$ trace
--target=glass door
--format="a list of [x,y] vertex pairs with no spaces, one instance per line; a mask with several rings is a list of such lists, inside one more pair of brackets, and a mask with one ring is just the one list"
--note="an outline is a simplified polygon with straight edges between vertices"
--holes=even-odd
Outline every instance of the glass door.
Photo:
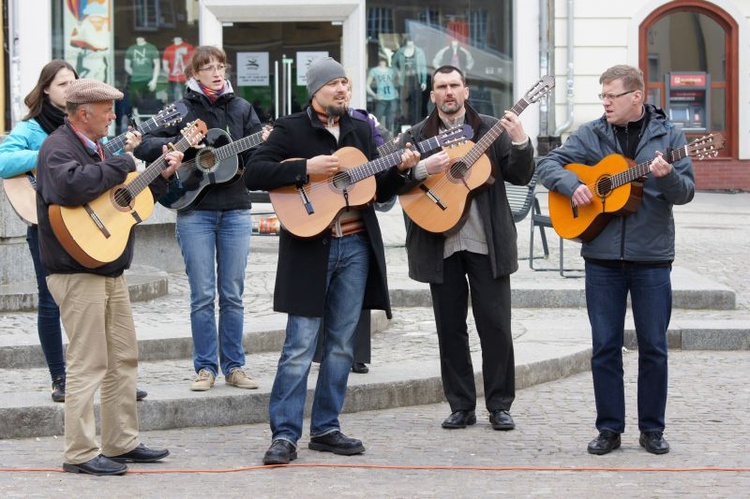
[[308,100],[304,76],[309,62],[322,54],[340,60],[342,25],[329,22],[270,22],[265,23],[235,23],[225,26],[223,32],[223,47],[226,51],[230,68],[228,75],[236,94],[252,103],[263,123],[284,115],[301,110]]

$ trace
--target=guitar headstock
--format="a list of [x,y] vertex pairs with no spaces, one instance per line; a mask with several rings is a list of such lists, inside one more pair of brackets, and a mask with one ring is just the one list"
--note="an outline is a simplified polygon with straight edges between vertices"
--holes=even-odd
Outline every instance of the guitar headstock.
[[523,96],[525,100],[530,103],[534,103],[547,95],[555,86],[555,80],[553,76],[545,75]]
[[441,146],[446,147],[455,143],[471,139],[474,133],[473,128],[467,124],[455,127],[446,131],[439,135],[438,139]]
[[716,157],[718,154],[718,150],[724,148],[725,142],[724,136],[720,133],[713,133],[696,139],[690,142],[687,146],[687,151],[690,156],[695,156],[699,159],[703,159],[707,157]]
[[180,102],[176,102],[165,107],[156,115],[152,118],[154,121],[157,127],[164,127],[176,124],[182,121],[182,120],[188,111],[186,106]]
[[200,143],[206,135],[208,130],[206,124],[202,120],[198,119],[185,126],[180,132],[184,138],[188,143],[190,147],[193,147]]

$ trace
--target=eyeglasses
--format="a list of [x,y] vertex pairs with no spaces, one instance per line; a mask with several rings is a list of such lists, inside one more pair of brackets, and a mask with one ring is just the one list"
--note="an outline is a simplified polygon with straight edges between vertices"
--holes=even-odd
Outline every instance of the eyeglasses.
[[598,94],[598,98],[602,101],[607,100],[612,101],[622,96],[635,92],[637,90],[629,90],[631,91],[627,91],[617,94],[608,93],[606,94]]
[[214,66],[207,66],[199,69],[198,71],[201,72],[208,72],[212,73],[217,71],[220,72],[224,72],[226,69],[226,65],[222,64]]

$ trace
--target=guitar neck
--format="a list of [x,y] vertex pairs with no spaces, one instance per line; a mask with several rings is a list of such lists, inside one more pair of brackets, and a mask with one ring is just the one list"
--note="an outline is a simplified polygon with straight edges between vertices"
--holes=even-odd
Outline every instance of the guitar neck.
[[213,151],[214,155],[219,162],[229,157],[238,155],[238,154],[254,147],[262,142],[262,131],[256,133],[232,142],[218,148]]
[[[505,130],[501,125],[499,119],[470,150],[466,154],[464,157],[465,165],[473,165],[491,145]],[[518,116],[529,106],[529,102],[522,98],[509,110]]]
[[[612,187],[614,189],[631,182],[650,173],[650,166],[652,159],[638,164],[622,172],[611,177]],[[688,145],[670,151],[662,157],[670,164],[687,156],[688,154]]]
[[[354,183],[386,170],[391,167],[401,163],[401,158],[402,150],[398,150],[362,165],[346,170]],[[438,148],[441,144],[441,138],[437,136],[422,141],[415,146],[422,153]]]
[[[112,155],[123,148],[126,144],[128,132],[124,132],[103,145],[103,150]],[[160,127],[155,118],[151,118],[136,128],[142,135]]]
[[398,136],[385,143],[379,146],[377,149],[380,155],[383,156],[394,152],[398,149],[397,144]]
[[[167,168],[168,164],[164,154],[152,163],[131,182],[125,188],[133,198],[134,198],[152,182]],[[187,138],[183,137],[173,147],[182,153],[192,145]]]

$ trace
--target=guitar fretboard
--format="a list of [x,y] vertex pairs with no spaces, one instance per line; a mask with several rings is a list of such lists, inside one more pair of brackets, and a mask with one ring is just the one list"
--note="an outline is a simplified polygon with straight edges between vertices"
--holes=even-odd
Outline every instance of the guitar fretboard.
[[[473,165],[490,146],[505,130],[502,126],[499,119],[472,148],[465,154],[463,162],[467,166]],[[524,98],[522,98],[509,110],[518,116],[529,106],[529,102]]]
[[[649,160],[638,164],[633,167],[614,175],[609,178],[613,189],[614,189],[631,182],[649,173],[650,169],[651,160]],[[686,145],[672,150],[662,157],[670,164],[689,155],[689,145]]]
[[[152,163],[131,182],[123,189],[133,199],[165,170],[168,165],[164,154]],[[189,148],[192,144],[187,138],[183,137],[173,146],[176,150],[183,152]]]
[[[114,138],[103,145],[103,150],[111,155],[122,149],[126,145],[128,131]],[[140,133],[144,134],[160,127],[155,117],[154,117],[140,125],[137,129]]]
[[[336,174],[339,175],[348,175],[354,183],[376,174],[401,163],[401,159],[402,149],[398,151],[391,153],[359,166],[350,169],[343,173]],[[441,137],[437,136],[425,140],[417,144],[416,148],[422,153],[435,149],[441,145]]]

